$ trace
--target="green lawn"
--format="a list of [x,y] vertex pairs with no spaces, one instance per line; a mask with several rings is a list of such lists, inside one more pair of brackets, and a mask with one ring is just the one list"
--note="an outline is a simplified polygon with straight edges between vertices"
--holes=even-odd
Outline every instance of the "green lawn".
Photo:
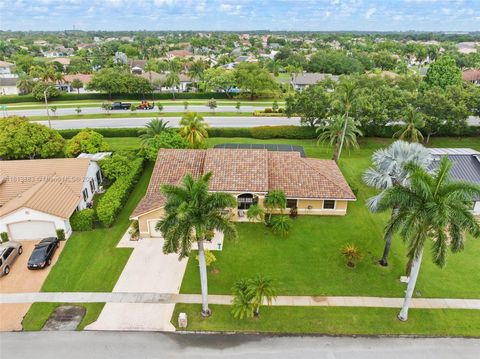
[[108,146],[108,151],[129,151],[138,150],[140,146],[140,138],[136,137],[113,137],[109,138],[104,138],[107,143],[109,147]]
[[[238,223],[239,241],[227,242],[222,252],[215,252],[219,273],[209,275],[209,289],[211,294],[229,294],[234,281],[261,273],[272,277],[277,283],[279,294],[290,295],[353,295],[402,297],[406,286],[398,281],[406,266],[405,247],[400,238],[395,238],[392,248],[389,267],[385,268],[376,264],[383,251],[383,230],[388,214],[372,214],[365,208],[365,200],[375,192],[362,184],[361,175],[369,165],[371,155],[375,149],[386,145],[392,140],[384,139],[362,139],[360,151],[345,152],[340,164],[343,172],[352,188],[358,189],[357,201],[349,205],[348,214],[344,217],[301,216],[294,220],[291,232],[287,238],[278,237],[261,224]],[[480,272],[477,267],[480,254],[480,241],[467,240],[464,253],[449,256],[447,265],[443,270],[434,266],[428,254],[424,259],[416,290],[416,296],[429,297],[453,297],[480,298]],[[252,139],[224,139],[214,138],[209,140],[210,145],[227,142],[274,143],[288,143],[304,146],[308,157],[329,158],[332,150],[316,146],[314,141],[276,140],[263,141]],[[200,293],[198,269],[194,253],[190,258],[181,288],[182,293]],[[359,247],[363,254],[363,261],[354,269],[348,268],[344,263],[340,254],[341,246],[351,242]],[[480,150],[480,140],[473,138],[460,139],[444,138],[432,140],[433,147],[470,147]]]
[[341,307],[262,307],[260,319],[251,319],[237,320],[232,317],[229,306],[211,305],[212,316],[204,319],[200,314],[201,306],[190,304],[177,304],[171,321],[176,327],[179,312],[187,312],[188,320],[187,330],[196,331],[223,331],[227,332],[238,331],[244,332],[285,333],[309,333],[333,335],[408,335],[480,337],[480,311],[476,310],[411,309],[408,322],[400,322],[396,317],[398,310],[393,308],[363,308]]
[[[27,314],[22,321],[23,330],[28,331],[38,331],[42,329],[49,317],[58,306],[67,304],[69,303],[52,303],[38,302],[32,304]],[[76,303],[71,305],[78,305],[86,308],[86,314],[82,321],[76,330],[82,330],[97,319],[105,304],[106,303]]]
[[56,265],[52,269],[42,287],[42,291],[50,292],[61,291],[87,291],[99,292],[112,290],[126,263],[132,251],[132,248],[115,248],[118,242],[126,231],[129,225],[129,216],[146,191],[154,164],[148,163],[143,174],[113,226],[109,228],[100,228],[86,232],[75,232],[67,242]]

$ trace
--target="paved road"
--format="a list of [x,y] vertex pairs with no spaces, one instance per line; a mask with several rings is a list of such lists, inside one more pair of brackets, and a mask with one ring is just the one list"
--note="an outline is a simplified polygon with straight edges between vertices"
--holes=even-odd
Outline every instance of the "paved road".
[[[8,115],[31,116],[46,116],[46,109],[22,109],[20,110],[8,110]],[[99,106],[94,107],[81,107],[81,114],[103,114],[106,112]],[[241,106],[240,111],[243,112],[253,112],[257,110],[261,110],[270,105],[261,104],[263,105],[249,105]],[[162,111],[167,113],[176,112],[184,112],[185,110],[183,105],[165,105]],[[67,108],[62,108],[58,107],[56,111],[55,115],[61,116],[66,115],[76,115],[75,107]],[[190,105],[187,111],[200,112],[213,112],[210,108],[205,105]],[[233,105],[219,105],[215,110],[215,112],[236,112],[237,110]],[[137,112],[158,113],[158,109],[154,109],[152,110],[137,110]],[[116,110],[109,112],[113,113],[130,113],[130,110]]]
[[[101,119],[61,120],[51,120],[52,128],[60,129],[93,128],[121,128],[142,127],[153,118],[117,118],[115,119]],[[212,127],[252,127],[266,125],[300,125],[300,119],[295,117],[290,118],[284,117],[235,117],[212,117],[204,116],[205,120]],[[178,127],[181,117],[169,117],[164,119],[169,121],[170,126]],[[37,122],[48,126],[48,121],[39,121]]]
[[410,359],[414,358],[429,359],[478,359],[480,351],[480,340],[470,339],[424,339],[402,338],[361,338],[339,337],[282,337],[258,335],[192,335],[153,333],[145,333],[79,332],[38,332],[34,333],[0,333],[0,357],[22,359],[26,358],[45,359],[59,358],[80,359],[113,358],[117,359],[146,358],[243,358],[283,359],[314,358],[337,359],[353,358],[358,359]]

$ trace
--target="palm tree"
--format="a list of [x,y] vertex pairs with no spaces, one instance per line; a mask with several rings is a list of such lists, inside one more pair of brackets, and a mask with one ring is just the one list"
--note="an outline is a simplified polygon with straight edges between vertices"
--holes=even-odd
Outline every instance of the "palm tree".
[[232,288],[233,295],[232,306],[232,315],[238,319],[249,318],[253,317],[255,309],[254,303],[252,301],[253,295],[249,293],[248,289],[249,281],[244,279],[240,279],[242,280],[237,281]]
[[190,68],[189,71],[190,77],[195,85],[196,87],[197,80],[201,79],[206,66],[204,62],[201,60],[197,60],[192,63]]
[[273,218],[271,221],[272,230],[276,233],[277,233],[281,236],[287,236],[291,226],[290,225],[290,221],[291,221],[289,217],[285,215],[281,215]]
[[256,204],[254,204],[250,206],[247,211],[247,217],[249,221],[263,221],[265,214],[264,209],[258,205]]
[[446,156],[440,160],[437,172],[431,175],[426,169],[412,163],[407,165],[409,180],[408,186],[395,186],[386,190],[378,206],[378,211],[384,211],[397,206],[398,210],[387,224],[386,232],[398,232],[408,245],[408,259],[413,262],[403,307],[397,317],[404,322],[408,319],[408,310],[419,272],[426,241],[431,239],[432,245],[433,262],[440,267],[445,267],[448,246],[453,253],[459,252],[464,249],[465,234],[469,233],[476,237],[480,237],[480,227],[471,211],[472,198],[480,197],[480,186],[471,183],[449,180],[448,175],[452,164]]
[[269,222],[270,224],[273,211],[277,209],[280,209],[281,213],[286,207],[286,203],[287,201],[285,193],[281,190],[270,190],[267,194],[264,201],[264,205],[266,208],[268,212],[269,217],[268,220],[268,224]]
[[352,81],[348,80],[349,81],[344,81],[339,84],[336,93],[338,97],[335,102],[341,109],[343,113],[345,120],[339,143],[338,150],[334,159],[337,164],[343,148],[343,146],[347,133],[347,129],[349,126],[350,118],[349,116],[353,106],[358,102],[358,87],[356,83]]
[[140,130],[141,135],[139,137],[141,138],[141,142],[143,143],[147,140],[154,137],[159,134],[170,129],[169,125],[168,127],[169,122],[168,121],[164,121],[160,119],[153,119],[146,124],[144,129]]
[[182,126],[179,131],[179,134],[189,143],[192,148],[199,148],[203,143],[208,136],[207,127],[208,129],[208,124],[204,120],[203,116],[195,112],[189,112],[182,116],[182,118],[180,121],[180,126]]
[[277,291],[271,278],[258,275],[257,276],[249,280],[247,286],[247,293],[252,297],[252,301],[254,306],[254,314],[257,318],[260,313],[260,306],[266,301],[267,305],[271,305],[276,296]]
[[404,124],[401,129],[394,134],[392,138],[396,138],[410,142],[422,142],[424,138],[420,130],[422,128],[425,126],[425,122],[420,113],[413,107],[409,107],[404,114]]
[[166,80],[165,81],[165,86],[170,88],[172,93],[172,96],[175,97],[175,91],[180,84],[180,79],[178,73],[174,72],[170,72],[167,76]]
[[[363,176],[363,181],[369,186],[381,190],[380,194],[370,198],[367,202],[368,208],[373,212],[377,212],[378,208],[378,203],[385,193],[386,189],[396,186],[406,186],[408,173],[404,165],[412,162],[423,168],[428,168],[432,159],[429,151],[419,144],[400,141],[396,141],[391,146],[386,149],[377,150],[372,157],[373,166],[368,169]],[[393,237],[391,232],[385,235],[385,244],[382,259],[378,262],[383,266],[388,266],[388,257]],[[392,218],[397,212],[397,206],[392,207]]]
[[20,92],[24,94],[32,92],[34,85],[35,87],[35,82],[30,76],[25,73],[21,73],[19,76],[16,84],[18,89],[20,90]]
[[343,142],[347,148],[353,148],[358,149],[359,147],[357,139],[357,136],[363,136],[362,131],[357,127],[358,125],[356,121],[350,120],[343,116],[334,116],[328,120],[324,125],[320,126],[316,130],[319,134],[317,142],[327,142],[330,146],[334,146],[335,148],[333,156],[333,160],[338,163]]
[[213,230],[223,232],[226,238],[234,239],[238,237],[236,227],[230,222],[225,214],[224,209],[236,206],[236,199],[232,195],[221,192],[208,193],[208,187],[213,173],[209,172],[196,180],[189,173],[183,178],[182,186],[168,185],[161,185],[161,193],[166,197],[165,212],[164,217],[157,223],[156,228],[162,233],[164,240],[163,253],[178,253],[180,260],[190,254],[192,244],[195,240],[198,245],[199,266],[202,297],[202,315],[207,316],[211,313],[208,304],[208,294],[207,271],[205,256],[204,243],[207,234]]

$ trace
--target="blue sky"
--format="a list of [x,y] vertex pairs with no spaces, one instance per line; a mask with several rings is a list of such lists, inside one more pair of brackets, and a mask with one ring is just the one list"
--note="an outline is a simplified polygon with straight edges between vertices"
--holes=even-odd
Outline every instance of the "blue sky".
[[414,30],[441,31],[471,31],[480,30],[480,0],[0,0],[0,30],[61,30],[73,28],[87,30],[229,30],[237,31],[246,30],[321,30],[325,31],[346,30],[375,30],[379,31]]

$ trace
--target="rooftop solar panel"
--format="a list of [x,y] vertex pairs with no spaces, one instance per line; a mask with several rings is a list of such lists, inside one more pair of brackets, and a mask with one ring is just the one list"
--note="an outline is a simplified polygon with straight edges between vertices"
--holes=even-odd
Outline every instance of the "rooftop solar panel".
[[306,157],[304,149],[302,146],[295,146],[287,144],[244,144],[226,143],[224,144],[219,144],[214,146],[214,148],[242,149],[266,149],[269,151],[274,151],[295,152],[299,152],[301,157]]

